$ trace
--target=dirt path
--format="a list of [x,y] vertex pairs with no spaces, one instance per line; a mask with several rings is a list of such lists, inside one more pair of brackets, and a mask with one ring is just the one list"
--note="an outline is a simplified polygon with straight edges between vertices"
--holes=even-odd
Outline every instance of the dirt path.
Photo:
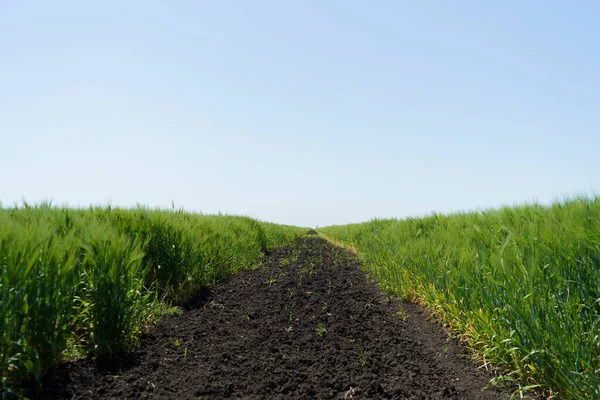
[[492,389],[482,391],[490,377],[465,358],[462,349],[447,339],[437,326],[428,321],[417,306],[404,305],[406,320],[398,316],[399,304],[383,299],[376,286],[367,283],[355,257],[350,253],[332,245],[316,236],[307,236],[290,246],[278,249],[263,261],[263,268],[238,275],[229,281],[216,285],[198,307],[179,316],[168,317],[143,337],[139,351],[119,364],[95,366],[90,360],[67,365],[61,370],[59,382],[44,394],[43,398],[109,399],[216,399],[229,398],[262,399],[496,399],[508,397]]

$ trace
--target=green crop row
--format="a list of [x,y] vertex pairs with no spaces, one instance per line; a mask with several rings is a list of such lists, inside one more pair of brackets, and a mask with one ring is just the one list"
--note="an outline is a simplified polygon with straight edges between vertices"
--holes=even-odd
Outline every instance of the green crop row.
[[183,304],[205,287],[241,269],[251,267],[265,253],[292,240],[306,230],[300,228],[261,222],[247,217],[204,215],[139,208],[134,209],[91,208],[87,210],[26,205],[18,208],[0,208],[0,367],[1,389],[7,393],[24,379],[38,379],[64,359],[66,352],[74,348],[97,357],[109,357],[132,349],[142,330],[159,317],[166,304]]
[[499,366],[505,374],[496,380],[506,380],[519,386],[522,393],[535,388],[560,398],[600,399],[600,198],[579,198],[547,206],[531,205],[452,215],[432,215],[426,218],[398,220],[375,220],[366,223],[323,228],[320,232],[356,249],[369,272],[378,278],[383,289],[404,299],[419,302],[433,311],[463,338],[484,361]]

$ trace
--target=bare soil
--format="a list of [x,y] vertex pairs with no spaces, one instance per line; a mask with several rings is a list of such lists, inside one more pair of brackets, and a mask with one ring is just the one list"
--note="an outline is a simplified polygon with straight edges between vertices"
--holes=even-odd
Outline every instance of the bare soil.
[[49,399],[208,399],[240,398],[247,399],[504,399],[509,397],[494,388],[483,390],[492,376],[468,359],[465,351],[433,322],[429,321],[425,312],[419,306],[386,300],[375,284],[368,282],[355,255],[316,236],[306,236],[293,244],[276,250],[264,259],[258,269],[241,273],[205,292],[183,315],[166,317],[142,337],[139,350],[121,360],[99,363],[87,360],[64,364],[53,381],[31,397]]

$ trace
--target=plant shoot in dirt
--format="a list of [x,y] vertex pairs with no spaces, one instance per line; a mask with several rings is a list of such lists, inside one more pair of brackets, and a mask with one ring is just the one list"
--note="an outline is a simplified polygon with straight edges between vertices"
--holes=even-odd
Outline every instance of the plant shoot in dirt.
[[322,337],[326,334],[327,334],[327,331],[325,327],[322,322],[319,322],[319,323],[315,329],[318,335]]
[[289,332],[293,330],[294,330],[294,317],[292,312],[290,311],[289,315],[288,316],[288,320],[289,324],[288,328],[285,329]]
[[290,259],[290,261],[295,263],[296,262],[298,261],[299,256],[299,252],[296,250],[295,250],[292,255]]
[[359,363],[361,367],[364,367],[366,363],[366,347],[363,346],[362,339],[360,340],[359,351]]
[[280,264],[281,266],[285,266],[289,264],[291,260],[288,258],[284,258],[280,260]]
[[399,304],[399,309],[396,314],[397,314],[400,319],[405,320],[406,320],[406,312],[402,304]]

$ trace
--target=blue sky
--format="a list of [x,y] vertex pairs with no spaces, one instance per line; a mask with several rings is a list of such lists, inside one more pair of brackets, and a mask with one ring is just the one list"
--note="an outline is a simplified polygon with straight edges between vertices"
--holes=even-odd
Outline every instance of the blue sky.
[[552,1],[376,1],[248,1],[230,2],[176,1],[80,2],[0,1],[0,201],[6,206],[25,200],[33,203],[50,198],[57,205],[85,206],[92,204],[174,206],[197,212],[243,214],[269,221],[306,226],[321,226],[362,221],[377,217],[404,217],[538,201],[545,203],[571,195],[597,193],[600,188],[600,25],[600,3]]

